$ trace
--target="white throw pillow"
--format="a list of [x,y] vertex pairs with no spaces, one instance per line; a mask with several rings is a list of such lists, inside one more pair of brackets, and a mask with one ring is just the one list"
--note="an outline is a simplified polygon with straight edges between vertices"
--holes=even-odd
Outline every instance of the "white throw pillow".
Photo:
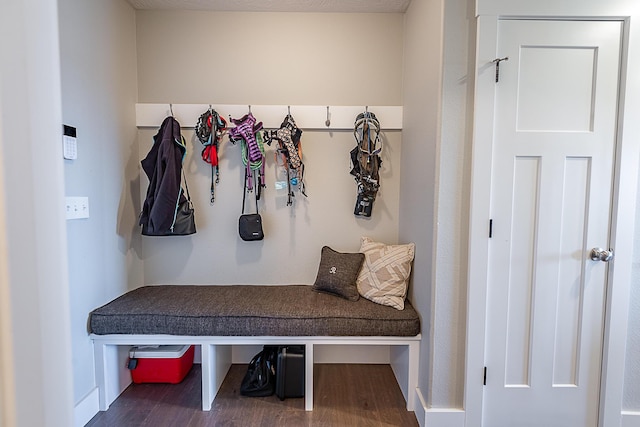
[[379,304],[390,306],[403,311],[415,249],[415,243],[399,245],[388,245],[374,241],[367,237],[362,237],[360,252],[365,254],[365,259],[357,279],[357,288],[361,296]]

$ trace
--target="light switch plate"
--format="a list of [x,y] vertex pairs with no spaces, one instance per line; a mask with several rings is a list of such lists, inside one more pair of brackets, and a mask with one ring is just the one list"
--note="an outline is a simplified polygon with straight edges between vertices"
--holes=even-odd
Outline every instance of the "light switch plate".
[[65,197],[65,204],[66,218],[67,220],[89,218],[89,204],[88,197]]

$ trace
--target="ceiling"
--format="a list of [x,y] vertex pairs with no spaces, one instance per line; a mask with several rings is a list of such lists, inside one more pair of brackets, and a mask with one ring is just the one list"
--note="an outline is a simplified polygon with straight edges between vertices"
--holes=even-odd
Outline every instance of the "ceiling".
[[181,9],[227,11],[289,12],[323,12],[346,13],[400,13],[405,12],[411,0],[126,0],[136,9]]

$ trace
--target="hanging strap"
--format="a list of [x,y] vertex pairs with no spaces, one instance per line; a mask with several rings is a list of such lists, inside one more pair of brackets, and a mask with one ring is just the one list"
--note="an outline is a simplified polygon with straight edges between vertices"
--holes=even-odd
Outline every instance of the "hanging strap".
[[221,141],[223,133],[227,128],[226,120],[217,113],[210,105],[208,110],[200,116],[195,127],[195,132],[197,137],[204,146],[201,155],[202,159],[211,165],[211,177],[210,204],[213,204],[215,200],[215,184],[218,184],[220,179],[218,152],[219,142]]
[[[243,195],[242,210],[242,214],[244,214],[245,210],[245,202],[247,190],[248,173],[246,169],[245,170],[245,175],[244,184]],[[256,213],[259,213],[258,196],[258,192],[257,190],[253,193],[255,193],[256,211]],[[251,171],[252,175],[255,172]]]
[[304,171],[305,167],[304,164],[301,164],[301,168],[299,170],[299,182],[301,193],[306,197],[308,197],[306,193],[306,189],[304,181]]
[[287,206],[291,206],[293,203],[292,199],[294,196],[291,186],[292,186],[291,182],[290,169],[287,164],[286,172],[287,170],[287,179],[288,193],[288,197]]
[[[210,203],[213,204],[215,200],[215,184],[219,184],[220,180],[220,168],[218,162],[217,164],[217,161],[215,166],[211,165],[211,192]],[[215,170],[215,182],[214,179],[214,168]],[[216,150],[216,158],[217,156],[217,148]]]
[[185,173],[184,174],[184,169],[182,169],[182,174],[184,181],[186,193],[187,200],[191,203],[190,195],[189,193],[188,186]]
[[202,157],[205,161],[211,165],[211,175],[210,198],[210,204],[214,204],[215,200],[215,183],[219,183],[219,172],[217,154],[217,141],[212,140],[213,130],[209,135],[208,142],[202,152]]
[[[178,211],[180,204],[180,197],[182,194],[182,186],[180,186],[178,195],[174,211],[173,220],[170,229],[172,233],[173,231],[177,216]],[[186,194],[186,198],[190,207],[192,206],[185,173],[184,174],[184,169],[182,169],[182,175],[184,182],[185,186],[184,184]]]

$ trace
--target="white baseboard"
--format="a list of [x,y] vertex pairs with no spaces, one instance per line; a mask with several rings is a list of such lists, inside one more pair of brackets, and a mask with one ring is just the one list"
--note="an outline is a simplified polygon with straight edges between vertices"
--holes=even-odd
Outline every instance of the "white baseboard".
[[635,427],[640,426],[640,411],[622,411],[621,416],[621,427]]
[[465,412],[463,409],[453,408],[428,408],[425,400],[420,389],[416,387],[416,394],[417,398],[414,412],[420,427],[464,427],[465,421]]
[[421,427],[426,427],[426,413],[427,409],[426,402],[421,392],[420,388],[416,387],[415,391],[416,395],[414,413],[418,422]]
[[84,427],[99,411],[99,389],[96,387],[74,406],[74,427]]
[[425,427],[464,427],[465,421],[465,410],[454,408],[427,408],[426,414]]

